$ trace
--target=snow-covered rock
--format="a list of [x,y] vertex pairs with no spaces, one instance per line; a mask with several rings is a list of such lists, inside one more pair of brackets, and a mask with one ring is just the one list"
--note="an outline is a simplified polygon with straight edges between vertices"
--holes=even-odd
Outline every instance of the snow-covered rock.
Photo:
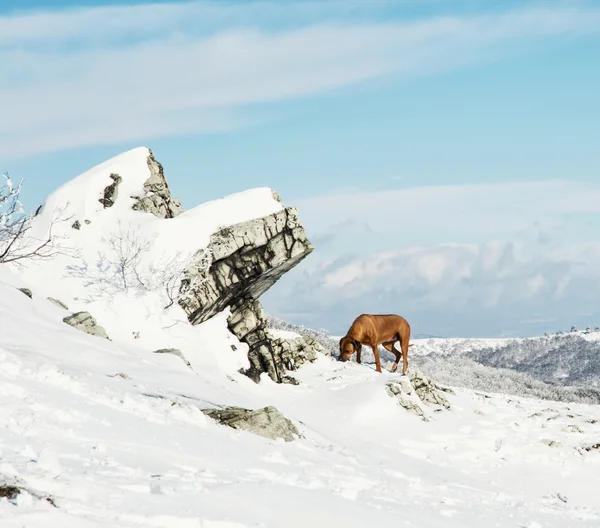
[[236,407],[227,407],[223,409],[203,409],[203,413],[222,424],[237,429],[244,430],[271,439],[282,439],[288,442],[293,440],[298,437],[299,433],[295,425],[281,414],[274,406],[269,406],[264,408],[255,410],[244,409]]
[[442,387],[430,378],[424,375],[417,367],[411,366],[405,375],[398,379],[387,382],[386,386],[386,390],[389,395],[396,398],[401,406],[411,413],[416,414],[428,420],[425,410],[426,406],[432,406],[435,410],[450,409],[451,405],[443,393],[455,394],[453,390],[448,388]]
[[104,328],[98,324],[94,317],[88,312],[81,311],[83,312],[78,312],[64,318],[63,322],[77,329],[90,335],[101,337],[108,340],[109,338]]
[[47,300],[54,304],[56,306],[65,310],[67,310],[69,309],[67,305],[58,299],[52,297],[48,297]]
[[28,288],[19,288],[19,292],[20,291],[30,298],[32,299],[33,298],[33,294],[31,290]]
[[306,361],[314,361],[317,353],[325,351],[314,340],[307,338],[291,341],[283,339],[275,339],[268,331],[266,317],[257,299],[271,287],[280,277],[307,257],[314,249],[300,223],[295,209],[287,208],[262,218],[256,219],[222,229],[213,235],[206,249],[200,250],[194,257],[194,262],[184,272],[178,302],[193,324],[200,324],[229,306],[232,312],[228,320],[229,328],[238,339],[249,346],[250,368],[242,371],[258,383],[264,371],[276,382],[294,382],[293,378],[285,374],[285,370],[294,370]]
[[144,196],[135,197],[137,201],[132,205],[132,209],[148,212],[159,218],[172,218],[183,212],[183,208],[179,199],[172,197],[162,166],[154,157],[150,150],[147,160],[150,176],[144,183]]

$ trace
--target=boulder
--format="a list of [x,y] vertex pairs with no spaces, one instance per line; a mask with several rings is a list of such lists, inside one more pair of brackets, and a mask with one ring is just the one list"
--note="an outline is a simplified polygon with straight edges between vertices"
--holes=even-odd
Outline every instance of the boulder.
[[118,194],[118,187],[122,180],[121,176],[112,172],[109,176],[113,181],[113,183],[107,186],[104,190],[103,197],[98,200],[105,208],[109,208],[113,206],[116,201]]
[[30,289],[26,288],[18,288],[19,290],[20,291],[26,295],[31,299],[33,298],[32,292]]
[[224,228],[211,235],[209,245],[195,254],[193,264],[185,270],[181,286],[179,302],[193,324],[204,322],[241,298],[257,299],[264,293],[286,272],[294,267],[313,251],[314,247],[308,240],[294,208],[287,208],[273,214]]
[[313,339],[305,337],[293,341],[276,339],[268,332],[268,322],[263,310],[257,299],[272,286],[286,272],[290,270],[310,254],[314,248],[308,240],[294,208],[286,208],[273,214],[224,228],[213,234],[207,247],[196,253],[193,264],[184,271],[178,302],[192,324],[200,324],[228,307],[232,310],[228,320],[229,330],[241,341],[249,345],[250,368],[242,372],[258,383],[261,374],[265,372],[276,382],[297,383],[294,379],[285,374],[285,370],[293,370],[303,363],[315,359],[317,352],[324,352],[323,348]]
[[47,300],[51,302],[57,306],[65,310],[68,310],[68,306],[64,303],[61,301],[57,299],[52,297],[48,297]]
[[243,430],[271,439],[282,439],[289,442],[295,439],[299,434],[297,428],[290,420],[286,418],[274,407],[270,406],[260,409],[252,410],[235,407],[228,407],[221,409],[204,409],[201,411],[211,418],[224,425],[237,429]]
[[109,339],[104,328],[102,326],[98,325],[96,321],[89,312],[78,312],[76,313],[64,318],[63,321],[71,326],[88,334],[104,338]]
[[179,200],[172,197],[166,180],[164,176],[164,171],[162,166],[155,158],[150,149],[147,162],[150,172],[150,176],[144,184],[144,196],[137,196],[131,197],[136,200],[132,207],[132,209],[150,213],[160,218],[172,218],[183,212],[183,208]]
[[391,397],[395,397],[400,405],[409,412],[422,417],[427,420],[425,413],[419,403],[413,388],[406,379],[401,379],[403,380],[388,382],[386,385],[386,391]]
[[386,384],[386,392],[392,397],[396,398],[401,406],[411,413],[420,416],[426,421],[428,421],[427,414],[425,410],[428,406],[433,406],[435,411],[452,408],[449,402],[443,393],[454,393],[451,389],[439,386],[436,382],[422,374],[422,372],[416,367],[410,367],[406,376],[400,376],[397,380],[391,381]]
[[406,372],[416,393],[420,400],[428,404],[439,405],[447,409],[450,409],[450,403],[446,398],[443,393],[455,394],[453,390],[439,385],[430,378],[424,375],[417,367],[413,367]]

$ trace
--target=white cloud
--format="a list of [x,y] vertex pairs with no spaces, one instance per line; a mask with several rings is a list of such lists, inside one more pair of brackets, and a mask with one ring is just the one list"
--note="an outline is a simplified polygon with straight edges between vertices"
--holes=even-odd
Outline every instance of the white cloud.
[[[412,244],[439,242],[452,242],[465,235],[487,238],[516,236],[537,226],[559,225],[564,216],[572,214],[600,214],[600,185],[570,181],[539,181],[527,182],[490,183],[475,185],[442,185],[378,191],[332,192],[327,195],[300,200],[295,203],[311,236],[324,236],[324,233],[338,234],[349,241],[357,233],[350,227],[362,225],[367,222],[374,233],[387,237],[389,247],[397,247],[398,242],[408,242]],[[499,258],[496,247],[487,258]],[[342,233],[336,228],[343,224],[346,228]]]
[[[360,313],[402,313],[413,323],[415,333],[470,336],[531,335],[570,327],[600,324],[600,245],[595,231],[588,229],[591,242],[581,243],[574,238],[585,238],[578,223],[571,225],[569,218],[598,218],[600,214],[600,186],[560,181],[542,181],[496,184],[442,186],[371,192],[346,192],[311,198],[298,203],[300,216],[312,236],[323,237],[328,233],[337,240],[316,251],[301,267],[282,279],[277,288],[267,294],[264,306],[278,315],[309,326],[325,327],[339,334]],[[358,236],[358,227],[368,220],[373,232],[370,237]],[[560,224],[562,229],[558,236],[545,227]],[[463,239],[483,241],[469,244],[456,243]]]
[[338,2],[295,2],[289,11],[272,2],[255,3],[199,2],[191,3],[105,7],[14,15],[0,17],[0,99],[3,103],[0,118],[0,155],[13,156],[76,146],[134,140],[185,133],[228,129],[246,124],[236,111],[248,105],[313,95],[393,73],[409,76],[443,70],[509,51],[533,38],[600,29],[600,9],[525,10],[467,18],[440,18],[403,23],[355,22],[351,15],[365,7],[342,8]]
[[[495,242],[476,245],[440,245],[385,252],[380,254],[338,259],[315,271],[296,270],[282,279],[276,288],[267,293],[264,300],[266,309],[275,314],[312,327],[324,327],[335,333],[343,333],[359,313],[399,313],[408,318],[414,333],[454,336],[534,335],[567,328],[572,324],[583,326],[600,324],[600,244],[571,247],[566,251],[545,254],[541,257],[528,247],[521,247],[511,242]],[[583,255],[585,264],[576,261]]]

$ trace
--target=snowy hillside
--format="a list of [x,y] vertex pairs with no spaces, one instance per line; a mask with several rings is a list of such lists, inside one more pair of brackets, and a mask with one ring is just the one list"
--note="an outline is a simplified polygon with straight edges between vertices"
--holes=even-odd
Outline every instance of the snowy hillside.
[[487,339],[430,339],[425,341],[415,340],[415,345],[412,349],[413,355],[427,358],[426,364],[431,365],[435,362],[453,364],[455,368],[459,362],[463,370],[469,370],[467,362],[495,369],[506,369],[528,376],[532,379],[554,386],[584,389],[593,394],[594,401],[600,402],[600,332],[590,332],[571,332],[531,338]]
[[[283,206],[270,189],[254,189],[181,212],[178,203],[163,193],[161,200],[147,190],[152,171],[147,149],[136,149],[111,160],[69,182],[50,196],[34,222],[33,234],[42,239],[59,212],[67,220],[53,225],[61,245],[57,258],[10,268],[0,264],[0,527],[121,528],[303,528],[307,526],[382,527],[598,527],[600,520],[597,492],[600,470],[600,406],[576,403],[564,404],[456,388],[427,405],[425,395],[438,393],[425,377],[414,377],[421,358],[415,345],[408,378],[385,371],[379,375],[370,364],[340,363],[322,353],[293,372],[299,385],[276,383],[264,372],[257,384],[239,370],[249,367],[248,346],[229,331],[229,307],[200,324],[192,324],[163,281],[179,282],[180,273],[218,228],[277,213]],[[273,405],[291,423],[292,439],[274,439],[223,425],[209,417],[229,406],[256,411]],[[88,334],[62,321],[80,310],[91,313],[110,339]],[[142,248],[122,275],[115,263],[133,247]],[[164,218],[131,206],[142,202],[148,207],[162,207]],[[275,332],[277,339],[295,337],[292,327]],[[122,176],[118,187],[111,187],[111,175]],[[312,337],[327,345],[326,337],[313,332]],[[163,350],[177,348],[181,356]]]
[[[34,292],[33,301],[10,284],[23,284],[2,271],[1,298],[0,393],[2,400],[0,479],[25,490],[13,500],[0,500],[1,526],[122,527],[160,526],[251,527],[299,527],[337,523],[352,527],[405,525],[410,526],[597,526],[600,516],[596,493],[600,454],[584,449],[600,442],[600,409],[596,406],[555,404],[458,390],[449,412],[433,413],[429,423],[407,413],[384,391],[384,382],[399,375],[379,375],[367,366],[341,364],[325,358],[300,370],[301,386],[276,385],[267,379],[257,385],[243,376],[226,367],[209,369],[207,365],[234,363],[235,353],[229,347],[219,320],[198,327],[199,353],[191,358],[193,372],[178,357],[153,354],[132,342],[113,342],[86,335],[62,323],[64,311]],[[288,443],[273,441],[215,424],[198,410],[218,404],[256,408],[273,404],[297,424],[304,438]],[[51,497],[55,506],[34,496]]]

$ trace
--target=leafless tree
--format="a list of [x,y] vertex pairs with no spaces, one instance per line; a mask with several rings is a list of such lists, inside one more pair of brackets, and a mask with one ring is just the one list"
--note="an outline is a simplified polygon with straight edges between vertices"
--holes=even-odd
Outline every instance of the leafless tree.
[[101,249],[97,254],[97,260],[91,264],[84,259],[78,264],[67,266],[67,275],[85,280],[85,284],[95,295],[111,295],[117,292],[132,292],[140,295],[149,292],[161,292],[166,299],[165,309],[173,305],[179,292],[180,282],[188,260],[184,254],[177,252],[173,255],[153,256],[154,242],[143,234],[138,226],[125,226],[119,221],[117,229],[101,239]]
[[187,260],[182,253],[178,251],[172,257],[155,261],[150,264],[150,275],[153,279],[153,289],[162,289],[168,301],[165,309],[173,305],[179,292],[181,280],[186,264]]
[[32,235],[32,220],[34,215],[25,212],[19,198],[23,182],[22,179],[16,187],[7,174],[4,174],[4,181],[0,190],[0,264],[12,263],[18,265],[27,261],[52,259],[59,254],[68,253],[69,249],[60,242],[64,237],[56,235],[54,231],[57,224],[68,221],[69,217],[66,213],[66,207],[54,210],[48,230],[42,238]]
[[141,267],[143,258],[152,248],[152,241],[147,238],[140,232],[139,227],[133,227],[123,228],[121,221],[119,221],[117,230],[101,240],[109,249],[112,253],[110,263],[113,267],[121,283],[121,289],[125,291],[132,287],[137,287],[145,290],[149,287],[145,284],[146,277],[142,277]]

